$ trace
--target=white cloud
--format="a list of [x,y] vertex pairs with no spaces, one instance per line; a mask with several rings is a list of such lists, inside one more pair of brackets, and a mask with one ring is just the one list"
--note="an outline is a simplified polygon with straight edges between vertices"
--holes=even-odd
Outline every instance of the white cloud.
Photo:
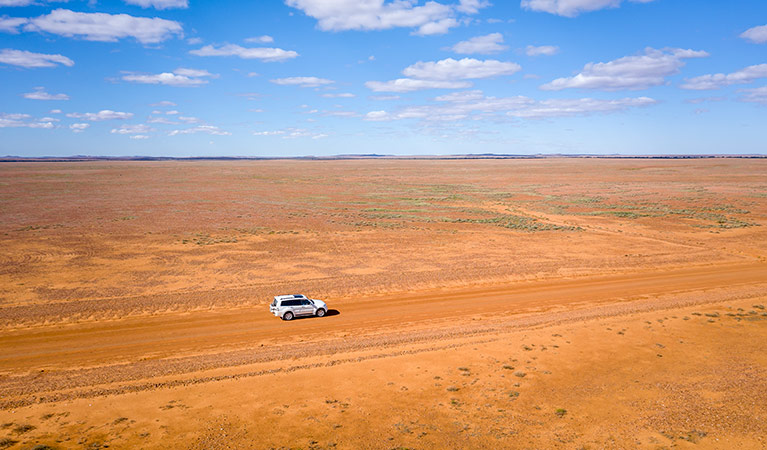
[[208,45],[196,50],[193,50],[188,53],[199,56],[236,56],[245,59],[259,59],[268,62],[280,61],[294,58],[300,55],[296,52],[291,50],[285,50],[278,48],[272,48],[262,47],[248,48],[233,44],[227,44],[217,48],[212,45]]
[[759,43],[759,44],[767,42],[767,25],[766,25],[752,27],[741,34],[740,35],[741,38],[748,40],[754,43]]
[[187,38],[186,42],[191,45],[197,45],[202,43],[203,41],[203,39],[198,37]]
[[767,64],[761,64],[757,65],[753,65],[729,74],[709,74],[687,79],[680,87],[684,89],[701,90],[718,89],[722,87],[734,84],[742,84],[749,83],[761,78],[767,78]]
[[640,107],[652,105],[658,103],[654,99],[646,97],[640,97],[636,98],[625,98],[613,100],[594,99],[590,98],[570,99],[556,99],[540,101],[519,110],[506,112],[507,116],[522,118],[542,118],[576,116],[588,115],[595,113],[606,113],[623,111],[632,107]]
[[648,47],[643,55],[627,56],[605,63],[587,63],[581,73],[573,77],[559,78],[540,87],[545,90],[559,90],[571,88],[608,90],[617,90],[624,89],[637,90],[665,84],[665,77],[678,73],[684,65],[683,59],[704,57],[708,56],[708,52],[679,49],[665,49],[659,50]]
[[459,11],[469,14],[474,14],[478,13],[479,9],[484,8],[490,6],[490,2],[487,0],[459,0],[459,5],[455,8]]
[[467,40],[459,42],[451,48],[455,52],[461,54],[489,54],[501,52],[509,48],[501,43],[505,42],[501,33],[492,33],[487,35],[474,37]]
[[268,35],[264,35],[262,36],[247,38],[243,41],[250,43],[270,43],[274,42],[274,38]]
[[36,119],[27,114],[14,114],[0,113],[0,128],[38,128],[47,129],[54,128],[54,124],[50,120]]
[[478,79],[484,78],[488,78],[505,75],[511,75],[521,70],[521,67],[516,63],[493,60],[479,60],[471,58],[465,58],[458,60],[448,58],[443,60],[434,62],[418,62],[404,69],[402,72],[405,76],[416,79],[437,80]]
[[467,88],[472,86],[472,82],[462,81],[421,80],[406,78],[402,78],[384,82],[376,81],[368,81],[364,85],[375,92],[387,92],[404,93],[418,90],[429,89],[454,89]]
[[218,76],[205,70],[180,68],[171,73],[167,72],[156,74],[144,74],[130,73],[122,76],[122,79],[126,81],[145,84],[158,84],[179,87],[195,87],[209,82],[203,77],[214,77]]
[[767,86],[762,86],[762,87],[751,89],[745,89],[738,91],[744,94],[738,99],[745,102],[749,102],[758,103],[763,105],[767,105]]
[[507,97],[487,97],[480,91],[467,91],[440,96],[434,99],[437,103],[425,105],[407,107],[391,113],[384,110],[372,111],[366,114],[365,121],[388,121],[410,119],[416,119],[427,122],[452,122],[464,120],[478,120],[493,117],[498,119],[507,118],[517,118],[534,119],[590,115],[588,114],[620,112],[632,108],[648,106],[657,103],[654,99],[644,97],[609,100],[585,98],[577,99],[563,99],[537,100],[525,96]]
[[188,8],[188,0],[125,0],[126,3],[130,4],[137,5],[143,8],[154,8],[160,10],[175,8]]
[[358,115],[359,114],[353,111],[324,111],[322,115],[324,116],[333,117],[357,117]]
[[217,75],[211,73],[206,70],[201,69],[179,68],[173,72],[174,74],[182,76],[190,77],[194,78],[209,77],[217,77]]
[[112,129],[110,132],[113,134],[129,135],[136,134],[146,134],[154,130],[146,124],[136,124],[134,125],[123,125],[119,128]]
[[142,140],[149,139],[150,136],[146,135],[142,135],[138,134],[140,135],[133,135],[129,136],[130,139],[137,140]]
[[327,94],[322,94],[322,97],[327,98],[352,98],[356,97],[354,94],[350,93],[325,93]]
[[133,113],[121,112],[114,111],[110,110],[102,110],[97,113],[70,113],[66,114],[67,117],[74,118],[78,118],[90,121],[120,120],[124,120],[129,119],[133,117]]
[[316,87],[330,84],[334,83],[334,81],[327,79],[315,77],[288,77],[286,78],[271,79],[270,82],[280,85],[295,85],[303,87]]
[[225,136],[231,135],[231,133],[226,131],[221,130],[219,127],[210,125],[200,125],[195,127],[184,129],[174,130],[169,133],[169,136],[173,136],[183,134],[191,134],[204,133],[212,135],[216,135]]
[[536,46],[528,45],[525,51],[526,55],[531,56],[542,56],[540,55],[551,56],[556,54],[560,51],[558,46],[543,45],[545,46]]
[[36,87],[33,92],[23,94],[23,97],[27,99],[38,100],[69,100],[69,96],[63,93],[57,94],[53,94],[47,93],[43,87]]
[[437,97],[436,96],[434,100],[441,102],[468,102],[480,100],[485,97],[482,91],[478,90],[473,90],[471,91],[453,92],[453,93],[442,95]]
[[27,20],[23,28],[26,31],[46,32],[68,37],[80,37],[86,40],[112,42],[122,38],[132,37],[144,44],[158,43],[175,36],[181,36],[183,32],[182,26],[178,22],[157,18],[134,17],[126,14],[84,13],[63,9],[56,9],[49,14]]
[[[18,28],[26,23],[27,23],[28,19],[24,18],[17,18],[4,16],[0,18],[0,32],[4,32],[14,34],[18,34],[19,32]],[[2,6],[1,2],[0,6]]]
[[300,128],[289,127],[281,130],[257,131],[252,134],[256,136],[280,136],[284,139],[300,138],[304,137],[314,139],[320,139],[328,136],[327,134],[308,130]]
[[379,95],[377,96],[370,96],[369,98],[372,100],[380,101],[384,101],[397,100],[401,98],[399,95]]
[[157,124],[176,125],[180,123],[176,121],[173,121],[164,117],[149,117],[146,121],[148,123]]
[[[574,17],[583,12],[588,12],[608,8],[616,8],[620,6],[622,0],[521,0],[521,7],[528,10],[546,12],[567,17]],[[654,0],[630,0],[637,3],[647,3]]]
[[375,111],[371,111],[366,114],[365,119],[365,120],[372,121],[382,121],[389,120],[389,114],[384,110],[379,110]]
[[425,89],[456,89],[472,87],[472,83],[464,80],[473,79],[489,78],[498,76],[514,74],[522,68],[516,63],[493,60],[479,60],[471,58],[465,58],[458,60],[449,58],[439,61],[424,62],[420,61],[404,69],[402,73],[408,77],[383,82],[377,81],[371,81],[364,83],[368,88],[376,92],[391,92],[402,93]]
[[70,129],[75,133],[80,133],[84,131],[91,126],[90,125],[89,123],[74,123],[69,126]]
[[61,114],[62,112],[62,110],[58,109],[53,109],[48,112],[51,114]]
[[4,49],[0,51],[0,63],[3,63],[22,67],[31,68],[54,67],[60,64],[71,67],[75,64],[71,59],[59,54],[47,54],[35,53],[27,51],[10,49]]
[[35,0],[0,0],[0,7],[26,6],[30,5],[35,2],[33,1]]
[[446,18],[440,20],[426,23],[422,25],[415,31],[412,33],[421,36],[444,34],[448,32],[450,28],[456,27],[458,25],[458,21],[453,18]]
[[382,30],[400,27],[417,29],[414,34],[424,35],[445,33],[450,28],[458,25],[456,18],[459,14],[476,14],[479,9],[488,5],[488,1],[470,0],[462,0],[457,4],[443,4],[431,0],[419,6],[416,0],[396,0],[392,1],[376,0],[286,0],[286,5],[302,10],[305,14],[318,20],[318,25],[321,30],[328,31],[359,30]]
[[159,107],[166,107],[177,106],[177,104],[171,101],[163,100],[165,101],[162,101],[150,104],[150,106]]

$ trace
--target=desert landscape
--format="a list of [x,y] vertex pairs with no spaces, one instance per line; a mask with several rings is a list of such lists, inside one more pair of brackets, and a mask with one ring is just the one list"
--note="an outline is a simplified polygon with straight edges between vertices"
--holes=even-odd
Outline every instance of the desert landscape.
[[[697,158],[362,159],[262,160],[0,162],[0,449],[228,449],[649,448],[767,448],[767,159]],[[297,293],[326,301],[331,309],[326,317],[282,321],[268,313],[273,295]]]

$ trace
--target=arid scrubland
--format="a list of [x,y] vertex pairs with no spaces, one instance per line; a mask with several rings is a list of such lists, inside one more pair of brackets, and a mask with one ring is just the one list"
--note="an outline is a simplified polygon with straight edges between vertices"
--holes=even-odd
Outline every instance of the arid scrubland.
[[[419,448],[765,448],[767,389],[767,159],[595,159],[553,158],[509,160],[145,161],[140,162],[0,163],[0,448]],[[329,302],[329,317],[283,322],[267,313],[272,295],[299,292]]]

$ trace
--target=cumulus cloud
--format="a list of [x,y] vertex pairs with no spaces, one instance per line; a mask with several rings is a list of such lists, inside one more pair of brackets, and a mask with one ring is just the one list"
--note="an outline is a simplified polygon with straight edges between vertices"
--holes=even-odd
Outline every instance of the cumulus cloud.
[[502,33],[492,33],[487,35],[474,37],[467,40],[459,42],[452,47],[451,46],[452,51],[461,54],[489,54],[501,52],[507,50],[508,46],[502,45],[504,39]]
[[722,87],[734,84],[742,84],[749,83],[761,78],[767,78],[767,64],[760,64],[758,65],[753,65],[729,74],[709,74],[687,79],[680,87],[684,89],[697,90],[703,90],[718,89]]
[[274,42],[274,38],[268,35],[264,35],[260,36],[248,38],[247,38],[243,41],[250,43],[270,43]]
[[92,121],[121,120],[125,120],[129,119],[133,117],[133,113],[121,112],[114,111],[110,110],[102,110],[96,113],[69,113],[65,115],[71,118],[77,118]]
[[134,125],[122,125],[121,127],[112,129],[110,132],[114,134],[128,135],[143,134],[153,131],[151,127],[145,124],[136,124]]
[[316,87],[330,84],[334,83],[334,81],[327,79],[315,77],[290,77],[274,79],[270,80],[270,82],[280,85],[294,85],[302,87]]
[[122,76],[123,80],[136,83],[147,84],[158,84],[179,87],[194,87],[209,83],[206,78],[218,76],[205,70],[183,68],[179,68],[172,72],[166,72],[158,74],[147,74],[129,73]]
[[24,19],[23,26],[23,31],[40,32],[45,32],[68,37],[78,37],[88,40],[95,41],[114,42],[122,38],[127,38],[131,37],[144,44],[159,43],[174,36],[180,36],[184,33],[182,27],[178,22],[157,18],[136,17],[126,14],[84,13],[63,9],[56,9],[49,14],[29,19]]
[[74,63],[71,59],[59,54],[47,54],[35,53],[22,50],[8,49],[4,49],[0,51],[0,63],[29,68],[55,67],[59,64],[72,67]]
[[465,58],[458,60],[448,58],[443,60],[434,62],[418,62],[404,69],[402,72],[405,76],[416,79],[439,80],[474,79],[488,78],[505,75],[511,75],[521,70],[521,66],[515,63],[492,60],[479,60],[471,58]]
[[327,98],[352,98],[356,97],[354,94],[350,93],[325,93],[327,94],[322,94],[322,97]]
[[445,4],[434,1],[429,1],[420,6],[416,0],[397,0],[393,1],[379,0],[286,0],[286,4],[302,11],[307,15],[318,20],[318,25],[321,30],[328,31],[361,30],[381,30],[402,27],[415,29],[414,34],[425,35],[444,33],[459,24],[458,17],[463,14],[476,14],[480,8],[488,6],[489,2],[481,0],[462,0],[457,4]]
[[69,126],[70,129],[75,133],[80,133],[84,131],[91,126],[90,125],[89,123],[74,123]]
[[[521,7],[528,10],[543,12],[554,14],[567,17],[574,17],[583,12],[588,12],[608,8],[618,8],[622,2],[621,0],[521,0]],[[631,0],[632,2],[641,3],[647,3],[654,0]]]
[[138,134],[140,135],[133,135],[129,136],[130,139],[137,140],[142,140],[149,139],[150,136],[146,135],[142,135]]
[[451,122],[469,119],[483,119],[491,116],[496,117],[535,119],[590,115],[597,113],[608,113],[624,111],[630,108],[642,107],[656,104],[655,100],[647,97],[627,98],[609,100],[588,98],[536,100],[525,96],[503,97],[487,97],[480,91],[468,91],[435,97],[435,103],[424,105],[406,107],[391,113],[383,110],[372,111],[366,114],[365,121],[386,121],[414,119],[430,122]]
[[514,74],[522,68],[516,63],[493,60],[479,60],[471,58],[465,58],[458,60],[449,58],[439,61],[424,62],[420,61],[406,68],[401,72],[408,77],[383,82],[377,81],[369,81],[365,83],[368,88],[376,92],[392,92],[401,93],[427,89],[456,89],[472,87],[472,83],[464,80],[488,78]]
[[541,46],[536,46],[528,45],[525,50],[526,55],[531,56],[542,56],[540,55],[551,56],[556,54],[560,51],[558,46],[545,45]]
[[767,105],[767,86],[762,86],[762,87],[751,89],[747,89],[739,90],[743,94],[739,98],[740,101],[758,103],[763,105]]
[[169,133],[169,136],[203,133],[213,135],[227,136],[232,134],[226,131],[221,130],[219,127],[210,125],[200,125],[195,127],[185,129],[181,129],[173,130]]
[[69,100],[69,96],[65,94],[61,93],[57,94],[53,94],[47,93],[43,87],[36,87],[33,92],[23,94],[23,97],[27,99],[38,100]]
[[35,119],[27,114],[16,114],[0,113],[0,128],[36,128],[49,129],[55,127],[50,118]]
[[741,38],[748,40],[754,43],[758,43],[759,44],[767,42],[767,25],[766,25],[752,27],[741,34],[740,35]]
[[404,93],[418,90],[431,89],[454,89],[467,88],[472,86],[472,82],[462,81],[421,80],[406,78],[402,78],[384,82],[376,81],[368,81],[364,85],[375,92],[387,92]]
[[[4,32],[14,34],[19,34],[19,28],[26,23],[27,23],[28,19],[24,18],[16,18],[4,16],[0,18],[0,32]],[[1,2],[0,6],[2,6]]]
[[188,53],[199,56],[236,56],[245,59],[259,59],[268,62],[280,61],[294,58],[299,56],[297,52],[290,50],[285,50],[278,48],[256,47],[252,48],[248,48],[233,44],[229,44],[218,47],[212,45],[208,45],[196,50],[193,50]]
[[160,10],[176,8],[188,8],[188,0],[125,0],[126,3],[139,6],[143,8],[154,8]]
[[573,77],[559,78],[540,87],[545,90],[559,90],[571,88],[608,90],[619,90],[624,89],[637,90],[665,84],[665,77],[678,73],[685,64],[683,60],[689,58],[697,58],[709,56],[707,52],[681,49],[665,49],[659,50],[648,47],[643,55],[628,56],[604,63],[587,63],[581,72]]

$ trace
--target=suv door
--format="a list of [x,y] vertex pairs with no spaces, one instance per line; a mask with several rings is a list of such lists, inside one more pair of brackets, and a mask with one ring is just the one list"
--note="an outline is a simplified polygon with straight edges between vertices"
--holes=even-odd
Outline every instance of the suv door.
[[300,306],[300,314],[303,315],[313,315],[314,313],[314,308],[310,301],[306,299],[300,301],[301,305]]

